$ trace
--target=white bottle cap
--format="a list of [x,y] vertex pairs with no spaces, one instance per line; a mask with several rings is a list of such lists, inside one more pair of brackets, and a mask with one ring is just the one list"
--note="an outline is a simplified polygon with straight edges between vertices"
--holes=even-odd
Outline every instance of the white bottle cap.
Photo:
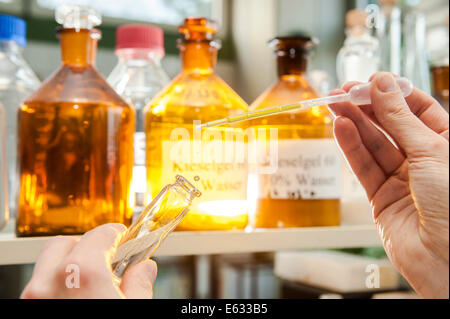
[[57,8],[55,12],[55,18],[58,23],[63,25],[64,28],[87,29],[91,29],[96,26],[100,25],[102,20],[99,12],[94,9],[90,7],[85,6],[69,5],[62,5]]

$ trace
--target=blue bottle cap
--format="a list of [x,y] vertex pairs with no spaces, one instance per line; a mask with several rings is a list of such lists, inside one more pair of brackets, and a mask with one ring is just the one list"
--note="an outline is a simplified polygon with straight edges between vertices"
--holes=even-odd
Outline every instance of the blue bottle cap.
[[16,42],[19,46],[24,47],[26,46],[26,23],[23,19],[13,16],[8,15],[0,14],[0,41],[12,41]]

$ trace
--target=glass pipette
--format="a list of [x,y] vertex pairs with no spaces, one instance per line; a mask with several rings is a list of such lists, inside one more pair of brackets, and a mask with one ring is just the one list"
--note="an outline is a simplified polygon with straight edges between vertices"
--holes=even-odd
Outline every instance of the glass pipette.
[[[257,118],[265,117],[285,112],[293,111],[301,109],[311,108],[311,107],[349,101],[357,105],[365,105],[371,103],[370,94],[370,88],[371,82],[353,86],[351,90],[347,93],[308,100],[283,105],[275,106],[240,114],[230,116],[217,120],[198,125],[197,128],[200,129],[218,126],[245,121]],[[404,97],[408,96],[412,93],[413,87],[412,83],[406,78],[396,78],[396,81],[402,92]]]

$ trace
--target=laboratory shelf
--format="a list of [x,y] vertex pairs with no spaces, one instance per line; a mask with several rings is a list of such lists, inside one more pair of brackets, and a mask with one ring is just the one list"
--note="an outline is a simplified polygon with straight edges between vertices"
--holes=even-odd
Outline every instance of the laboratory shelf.
[[[380,246],[381,242],[374,225],[344,225],[333,227],[320,227],[258,230],[250,231],[224,231],[172,232],[158,250],[156,256],[206,255],[211,254],[247,253],[254,252],[268,252],[288,250],[324,249],[331,248],[351,248],[373,246]],[[16,238],[12,232],[0,232],[0,265],[34,263],[45,243],[50,237],[38,237]]]

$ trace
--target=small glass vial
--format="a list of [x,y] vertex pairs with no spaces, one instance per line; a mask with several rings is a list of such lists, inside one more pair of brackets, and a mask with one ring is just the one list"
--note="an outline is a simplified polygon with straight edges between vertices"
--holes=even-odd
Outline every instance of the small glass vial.
[[[251,204],[251,225],[258,228],[306,227],[315,226],[334,226],[340,223],[341,156],[333,138],[332,117],[325,105],[305,111],[291,112],[249,121],[248,126],[256,130],[276,128],[278,132],[278,168],[273,174],[258,174],[251,171],[249,175],[248,197]],[[292,37],[278,37],[268,42],[276,53],[279,78],[277,82],[258,97],[250,107],[251,112],[268,107],[296,102],[320,97],[305,78],[309,53],[316,44],[310,37],[294,36]]]
[[175,183],[166,185],[135,220],[121,240],[117,251],[112,263],[114,273],[118,278],[122,277],[125,271],[131,266],[151,257],[170,232],[179,224],[189,210],[194,198],[201,196],[201,192],[184,177],[177,175]]
[[169,83],[169,77],[163,69],[161,65],[161,60],[164,56],[165,52],[164,47],[164,35],[162,29],[151,25],[125,25],[119,27],[116,32],[116,46],[115,53],[119,59],[118,63],[109,76],[107,81],[116,91],[120,95],[134,108],[136,116],[136,126],[134,136],[134,160],[133,175],[131,191],[134,196],[134,217],[142,211],[145,205],[144,200],[146,189],[145,144],[145,138],[143,112],[145,105],[160,91]]
[[0,103],[3,104],[5,115],[4,121],[6,136],[6,155],[8,187],[8,199],[11,216],[16,214],[18,196],[19,179],[17,167],[17,113],[24,99],[28,96],[40,86],[40,81],[25,60],[22,54],[22,50],[26,45],[26,22],[19,18],[12,16],[0,14]]
[[368,82],[370,76],[380,70],[379,42],[376,38],[370,35],[370,31],[366,26],[367,14],[362,10],[350,10],[346,16],[346,23],[347,27],[346,32],[347,36],[345,40],[344,45],[340,50],[337,57],[337,74],[340,84],[350,81]]

